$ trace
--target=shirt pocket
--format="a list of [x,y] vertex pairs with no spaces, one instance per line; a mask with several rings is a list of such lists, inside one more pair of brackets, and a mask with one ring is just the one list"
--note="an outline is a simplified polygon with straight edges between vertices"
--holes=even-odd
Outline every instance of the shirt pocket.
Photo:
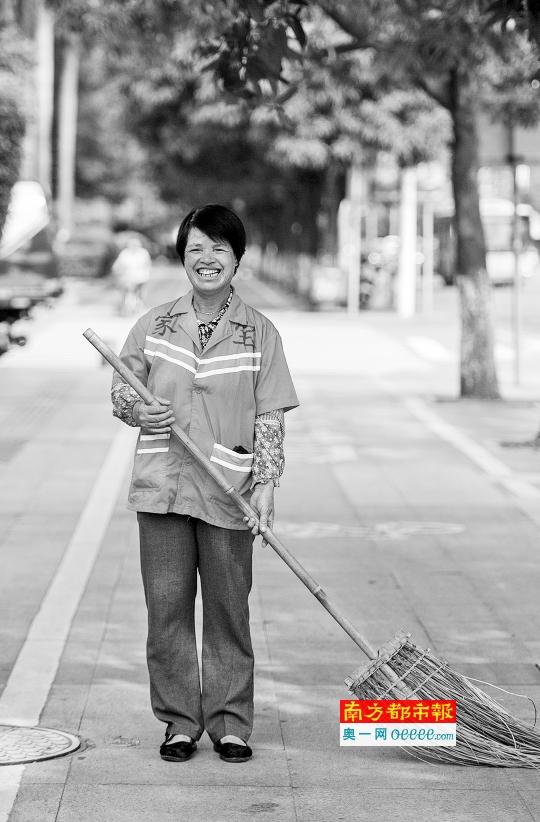
[[134,488],[138,490],[145,489],[154,489],[161,488],[166,478],[170,440],[170,433],[152,434],[141,433],[139,437],[135,457],[134,482]]
[[250,489],[252,468],[254,453],[239,453],[219,443],[215,442],[212,449],[210,460],[217,464],[223,475],[236,489],[241,494],[245,493]]

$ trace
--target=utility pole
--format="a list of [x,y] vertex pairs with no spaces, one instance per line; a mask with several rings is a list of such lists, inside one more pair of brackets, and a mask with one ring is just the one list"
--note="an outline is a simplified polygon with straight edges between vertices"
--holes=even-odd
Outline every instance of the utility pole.
[[417,246],[417,172],[414,166],[402,168],[401,175],[400,230],[400,241],[397,286],[397,312],[400,317],[406,318],[414,316],[416,308]]
[[520,195],[518,179],[518,159],[515,152],[515,129],[513,124],[507,124],[507,142],[508,150],[507,159],[512,175],[512,196],[513,204],[512,227],[513,273],[512,306],[512,319],[514,350],[514,364],[513,373],[515,386],[519,386],[521,382],[522,348],[522,295],[521,272],[521,240],[519,226],[519,217],[518,210]]
[[347,309],[349,314],[356,315],[359,311],[362,238],[361,234],[362,216],[362,208],[364,189],[364,179],[363,170],[359,162],[355,162],[349,169],[347,176],[347,197],[340,203],[338,218],[338,249],[339,265],[346,275]]
[[434,211],[433,202],[429,192],[425,192],[422,207],[422,251],[423,255],[422,278],[422,311],[425,315],[433,313],[434,298]]
[[35,65],[27,80],[25,94],[25,105],[28,113],[26,132],[23,144],[23,156],[21,164],[21,175],[23,179],[37,180],[42,186],[47,196],[51,195],[51,175],[52,159],[51,142],[53,118],[54,90],[54,12],[45,4],[44,0],[25,1],[20,4],[19,13],[22,27],[26,34],[34,43]]
[[72,34],[65,40],[63,48],[63,59],[59,87],[58,144],[58,222],[59,234],[65,242],[72,235],[74,199],[78,98],[79,60],[79,40],[77,36]]
[[36,23],[36,52],[37,58],[35,71],[37,94],[37,178],[49,197],[51,192],[51,175],[52,159],[51,144],[53,117],[54,72],[54,13],[43,1],[38,3]]

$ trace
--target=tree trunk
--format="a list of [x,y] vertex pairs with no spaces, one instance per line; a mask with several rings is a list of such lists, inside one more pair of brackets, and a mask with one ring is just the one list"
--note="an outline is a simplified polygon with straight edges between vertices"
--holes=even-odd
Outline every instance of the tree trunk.
[[38,109],[37,178],[48,195],[51,191],[52,152],[51,147],[54,101],[54,14],[42,1],[39,5],[37,12],[36,47],[37,62],[36,69],[36,80]]
[[322,200],[322,205],[319,222],[321,238],[319,248],[322,255],[330,260],[335,260],[338,252],[338,244],[337,225],[339,204],[342,197],[340,190],[339,181],[340,170],[336,161],[330,160],[324,172],[324,178]]
[[350,315],[355,315],[359,311],[362,243],[362,209],[365,198],[365,174],[362,165],[359,161],[355,161],[349,168],[347,174],[346,198],[341,202],[338,217],[338,262],[341,269],[346,273],[347,283],[347,309]]
[[461,304],[461,321],[460,382],[461,396],[488,399],[499,398],[499,391],[494,356],[494,339],[491,312],[491,294],[486,265],[486,251],[484,234],[480,214],[478,182],[478,145],[475,117],[475,110],[472,85],[463,73],[453,70],[451,77],[451,112],[453,124],[454,140],[452,163],[452,179],[455,207],[457,278]]
[[[33,76],[29,77],[28,108],[30,115],[27,122],[27,128],[23,151],[22,177],[39,181],[48,195],[51,190],[51,179],[52,157],[51,145],[54,102],[54,13],[45,4],[43,0],[37,0],[35,5],[34,30],[32,34],[35,44],[35,62]],[[30,4],[25,4],[27,19],[26,24],[30,21]]]
[[15,21],[15,12],[13,4],[13,0],[0,0],[0,24],[3,26],[11,26]]
[[73,227],[73,217],[74,197],[78,99],[79,57],[79,38],[72,36],[64,42],[62,66],[59,87],[58,134],[58,210],[59,232],[65,242],[71,235]]

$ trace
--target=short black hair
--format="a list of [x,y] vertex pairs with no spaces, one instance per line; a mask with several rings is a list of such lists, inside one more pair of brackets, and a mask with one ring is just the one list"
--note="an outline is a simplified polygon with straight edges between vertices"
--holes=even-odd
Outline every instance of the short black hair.
[[195,227],[215,241],[228,241],[235,255],[238,264],[245,251],[246,245],[246,233],[242,221],[234,211],[220,204],[208,204],[198,208],[192,209],[183,220],[179,228],[176,241],[176,250],[183,264],[189,231]]

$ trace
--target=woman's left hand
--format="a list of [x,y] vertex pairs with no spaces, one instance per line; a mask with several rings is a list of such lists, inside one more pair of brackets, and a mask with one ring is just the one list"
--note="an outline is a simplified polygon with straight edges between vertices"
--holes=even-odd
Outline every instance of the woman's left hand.
[[254,488],[250,501],[250,505],[258,515],[259,519],[259,523],[253,518],[244,517],[244,521],[255,536],[260,532],[263,537],[263,548],[266,544],[264,537],[264,533],[267,527],[271,529],[273,525],[274,509],[274,483],[272,481],[265,483],[257,483]]

